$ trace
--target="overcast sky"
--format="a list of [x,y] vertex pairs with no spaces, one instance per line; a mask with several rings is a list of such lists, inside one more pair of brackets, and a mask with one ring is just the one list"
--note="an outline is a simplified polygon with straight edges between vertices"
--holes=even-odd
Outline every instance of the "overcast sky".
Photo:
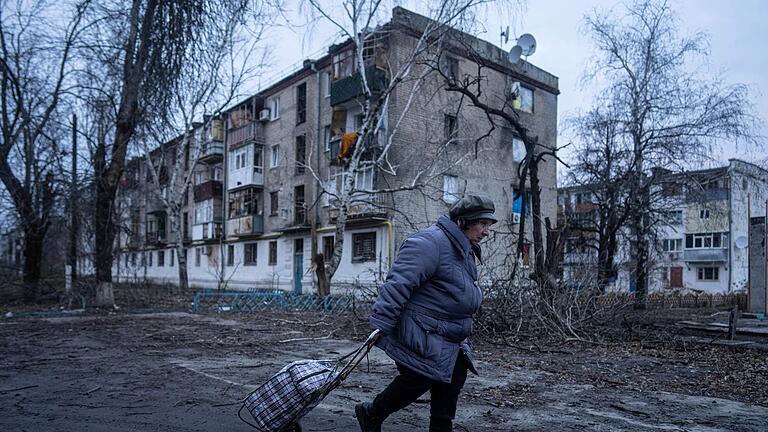
[[[508,49],[514,45],[514,36],[530,32],[537,40],[537,52],[529,58],[530,62],[559,77],[560,93],[558,100],[558,122],[581,109],[587,109],[592,100],[593,88],[580,88],[579,79],[593,53],[591,42],[581,31],[584,16],[596,8],[621,10],[618,0],[529,0],[518,16],[502,17],[492,14],[487,19],[485,33],[480,36],[498,46],[500,29],[509,25],[513,36],[503,48]],[[757,111],[764,122],[760,134],[768,137],[768,127],[764,124],[768,117],[768,53],[768,0],[671,0],[670,5],[680,14],[682,35],[701,30],[709,35],[711,44],[710,67],[713,73],[722,72],[729,83],[743,83],[751,86],[751,97]],[[315,58],[323,54],[328,45],[338,40],[338,34],[332,27],[320,26],[311,31],[306,28],[287,26],[271,33],[271,43],[275,46],[270,61],[273,66],[263,79],[262,85],[291,71],[305,58]],[[747,160],[766,159],[765,150],[747,150],[742,146],[730,144],[715,158],[723,162],[732,156]],[[560,126],[559,146],[572,140]],[[394,2],[408,7],[408,1]],[[296,17],[296,22],[301,22],[304,18]]]

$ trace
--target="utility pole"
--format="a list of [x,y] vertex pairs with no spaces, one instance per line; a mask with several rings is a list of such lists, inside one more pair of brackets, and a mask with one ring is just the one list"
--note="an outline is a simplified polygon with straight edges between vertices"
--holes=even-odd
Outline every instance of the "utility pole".
[[66,286],[71,290],[75,284],[77,279],[77,246],[79,226],[78,215],[78,190],[77,167],[77,119],[76,114],[73,114],[72,121],[72,162],[71,175],[70,208],[71,225],[70,229],[69,268],[69,282]]

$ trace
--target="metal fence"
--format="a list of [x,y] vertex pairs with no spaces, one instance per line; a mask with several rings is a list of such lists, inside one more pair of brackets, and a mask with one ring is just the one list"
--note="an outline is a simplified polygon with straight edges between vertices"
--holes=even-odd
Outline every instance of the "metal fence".
[[351,294],[331,295],[323,297],[313,294],[295,294],[280,290],[268,290],[236,291],[224,291],[208,290],[197,293],[193,301],[192,308],[192,313],[219,312],[252,312],[282,310],[287,311],[320,311],[327,314],[350,312],[358,310],[370,310],[371,302],[363,300]]

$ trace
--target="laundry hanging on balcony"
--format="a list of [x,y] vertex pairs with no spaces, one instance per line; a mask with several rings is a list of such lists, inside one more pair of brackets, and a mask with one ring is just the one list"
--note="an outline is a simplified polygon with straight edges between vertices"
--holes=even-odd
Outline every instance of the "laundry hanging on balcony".
[[353,147],[357,139],[358,133],[353,131],[353,132],[346,133],[342,136],[341,143],[341,148],[338,157],[339,160],[343,159],[347,157],[351,154]]

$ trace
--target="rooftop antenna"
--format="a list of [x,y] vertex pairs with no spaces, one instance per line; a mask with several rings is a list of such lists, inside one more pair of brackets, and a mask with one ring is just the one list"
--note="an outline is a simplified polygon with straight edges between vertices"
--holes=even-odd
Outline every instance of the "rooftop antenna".
[[528,57],[536,52],[536,40],[531,34],[526,33],[517,38],[517,43],[510,51],[507,57],[509,62],[513,64],[517,64],[522,56]]
[[506,29],[502,30],[501,28],[500,31],[500,44],[502,47],[508,43],[509,37],[509,26],[506,26]]

